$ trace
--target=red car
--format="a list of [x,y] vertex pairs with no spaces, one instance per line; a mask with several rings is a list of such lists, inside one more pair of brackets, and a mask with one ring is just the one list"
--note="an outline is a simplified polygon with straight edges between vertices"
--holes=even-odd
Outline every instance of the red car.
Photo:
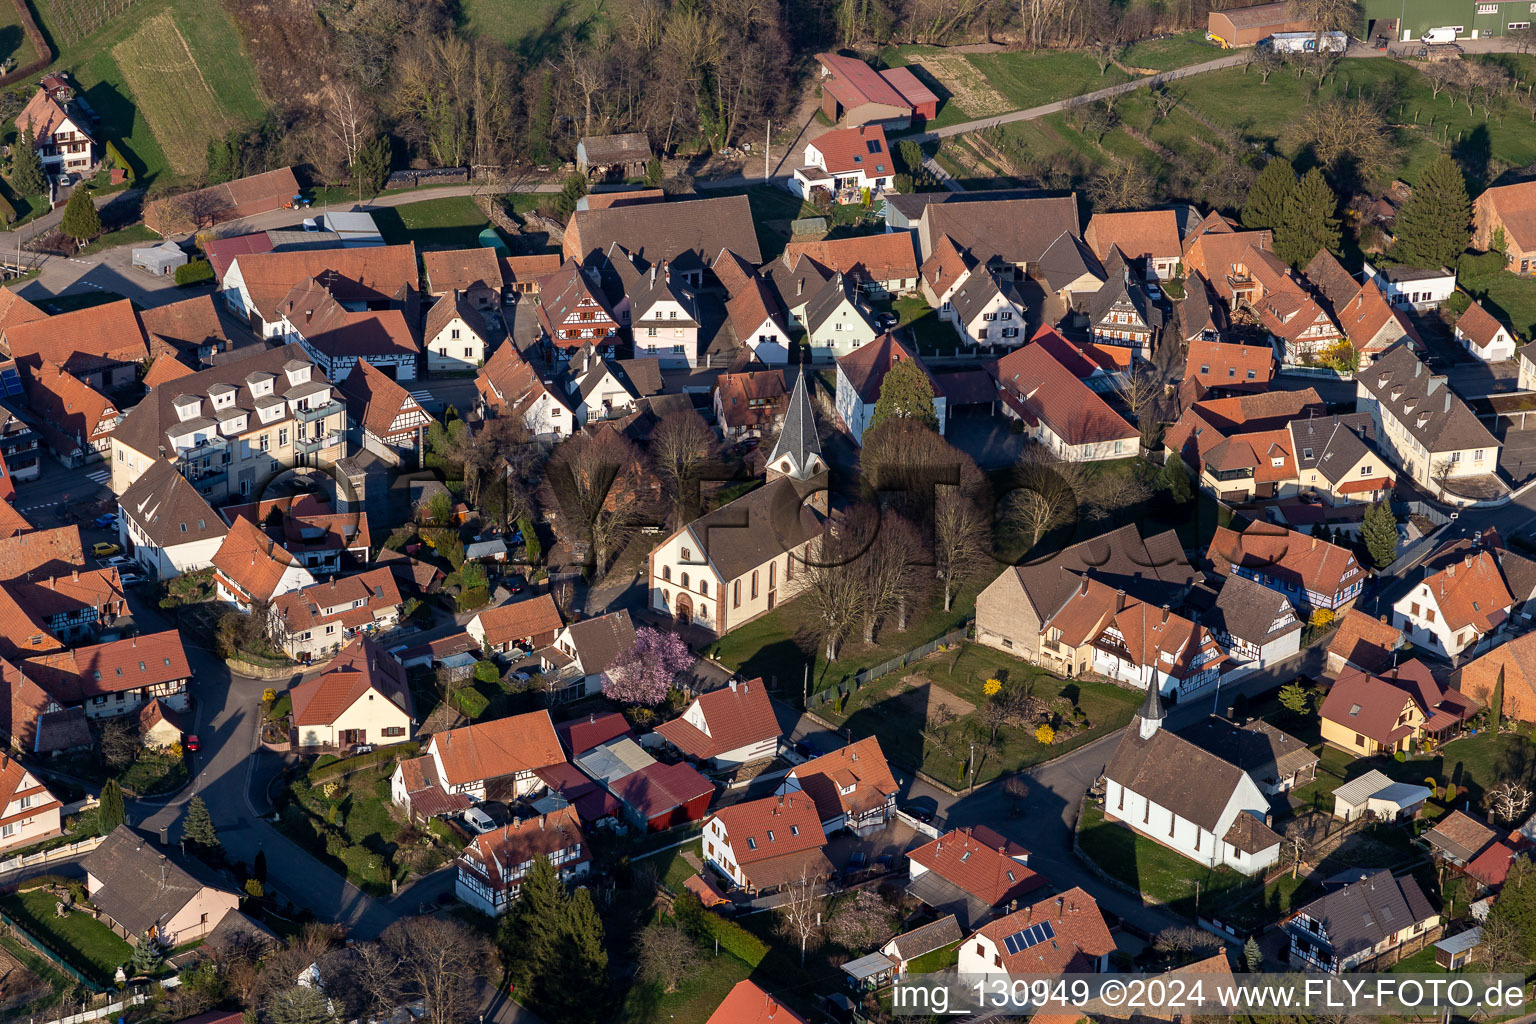
[[190,734],[186,736],[184,745],[187,752],[194,752],[198,750],[200,746],[200,739],[194,734]]

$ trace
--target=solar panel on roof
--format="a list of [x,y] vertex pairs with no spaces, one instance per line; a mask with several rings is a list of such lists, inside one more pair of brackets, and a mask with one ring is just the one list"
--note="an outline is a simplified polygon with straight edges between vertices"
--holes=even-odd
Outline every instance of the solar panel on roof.
[[1023,951],[1041,942],[1055,937],[1054,927],[1051,922],[1047,921],[1007,936],[1004,940],[1004,946],[1009,955],[1013,955]]
[[874,154],[880,153],[882,148],[879,140],[871,139],[866,142],[869,153]]
[[18,373],[14,368],[7,368],[0,372],[0,387],[5,395],[10,396],[20,394],[24,389]]

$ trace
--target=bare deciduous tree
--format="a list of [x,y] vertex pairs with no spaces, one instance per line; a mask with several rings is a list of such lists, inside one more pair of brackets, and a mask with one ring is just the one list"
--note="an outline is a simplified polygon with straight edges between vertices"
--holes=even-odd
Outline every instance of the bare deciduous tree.
[[699,487],[705,470],[717,456],[719,449],[718,438],[696,411],[686,410],[669,414],[661,420],[652,434],[649,448],[658,472],[666,486],[672,501],[672,509],[675,525],[690,521],[701,513]]
[[673,924],[656,922],[643,929],[637,941],[637,959],[640,979],[662,986],[663,992],[672,992],[700,963],[700,951],[694,940],[680,928]]
[[808,631],[816,641],[826,661],[835,661],[842,645],[860,621],[864,606],[864,579],[857,563],[868,547],[868,538],[839,525],[830,525],[809,547],[804,569],[805,587],[799,600],[808,608]]
[[649,494],[644,493],[645,456],[632,442],[614,430],[600,430],[576,435],[560,445],[549,463],[540,493],[542,506],[556,526],[572,540],[589,543],[594,571],[602,574],[650,510]]
[[1531,788],[1513,780],[1506,779],[1498,783],[1488,791],[1486,800],[1489,811],[1497,819],[1507,824],[1513,825],[1523,820],[1530,808],[1533,798]]
[[1386,119],[1375,104],[1366,99],[1358,98],[1337,98],[1307,105],[1295,128],[1298,141],[1311,146],[1320,164],[1335,171],[1346,161],[1359,168],[1371,168],[1384,164],[1391,151],[1390,129]]
[[872,948],[890,937],[895,925],[895,915],[892,908],[876,891],[861,888],[840,899],[828,919],[827,934],[836,943],[850,949]]
[[801,875],[784,886],[781,891],[783,902],[776,908],[781,932],[799,942],[803,967],[807,949],[819,941],[823,917],[826,907],[825,880],[803,869]]
[[1115,63],[1121,49],[1120,45],[1113,40],[1103,37],[1099,37],[1089,44],[1089,52],[1099,69],[1101,76],[1107,73],[1107,68]]
[[1116,381],[1116,391],[1135,417],[1139,419],[1143,411],[1164,393],[1164,383],[1160,376],[1145,363],[1141,363],[1130,372],[1119,376]]
[[481,976],[492,954],[488,944],[480,935],[451,918],[417,917],[398,921],[387,929],[378,940],[400,963],[400,976],[423,1000],[427,1024],[457,1024],[473,1017],[479,1001],[475,980]]
[[134,762],[140,750],[140,742],[137,732],[126,719],[115,718],[105,720],[102,724],[99,745],[103,757],[109,766],[121,770]]
[[367,95],[348,81],[337,79],[328,84],[324,106],[326,127],[346,168],[353,169],[363,144],[374,136],[375,112]]
[[1160,952],[1168,954],[1198,954],[1209,955],[1221,949],[1223,944],[1214,934],[1193,926],[1177,926],[1164,929],[1156,934],[1153,946]]
[[1271,47],[1263,47],[1255,50],[1247,64],[1259,74],[1262,84],[1266,84],[1270,76],[1284,66],[1284,57]]
[[912,524],[900,516],[889,512],[866,526],[873,534],[870,548],[857,562],[862,579],[862,630],[864,643],[874,643],[877,629],[886,618],[894,614],[898,631],[906,630],[916,591],[921,581],[917,567],[924,554],[923,537]]
[[1094,209],[1108,212],[1142,209],[1151,204],[1154,185],[1153,179],[1141,164],[1112,164],[1093,176],[1088,183],[1087,190]]
[[1504,973],[1528,968],[1525,938],[1507,916],[1499,914],[1490,914],[1484,922],[1481,939],[1473,952],[1473,958],[1489,973]]
[[1063,461],[1050,454],[1041,444],[1030,444],[1012,474],[1012,487],[1002,502],[1001,515],[1004,520],[1018,529],[1029,539],[1031,548],[1037,545],[1045,535],[1077,520],[1084,480],[1082,469],[1078,464]]

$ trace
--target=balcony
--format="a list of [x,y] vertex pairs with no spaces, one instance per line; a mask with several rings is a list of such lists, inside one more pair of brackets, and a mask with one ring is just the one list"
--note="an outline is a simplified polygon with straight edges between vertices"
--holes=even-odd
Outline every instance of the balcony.
[[311,408],[300,408],[295,411],[295,416],[298,421],[304,423],[310,422],[343,412],[344,408],[339,402],[333,400],[322,406]]
[[298,438],[295,442],[295,450],[302,454],[309,455],[336,446],[340,444],[340,433],[332,431],[319,438]]

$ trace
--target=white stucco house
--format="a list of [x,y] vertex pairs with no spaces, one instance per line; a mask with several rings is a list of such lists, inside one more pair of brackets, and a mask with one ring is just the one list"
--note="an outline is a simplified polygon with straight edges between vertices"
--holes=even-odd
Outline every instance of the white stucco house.
[[806,303],[804,317],[808,343],[813,358],[822,360],[839,358],[874,340],[881,333],[868,309],[860,302],[857,288],[841,274],[836,274]]
[[1457,290],[1455,271],[1442,267],[1433,269],[1402,266],[1375,267],[1368,259],[1364,264],[1363,270],[1366,281],[1375,283],[1394,307],[1422,310],[1437,308]]
[[409,740],[415,723],[414,705],[403,666],[372,641],[360,636],[333,658],[325,672],[291,690],[296,747],[346,749],[356,745],[397,743]]
[[877,196],[891,187],[894,180],[895,169],[883,128],[876,123],[824,132],[806,145],[804,166],[795,168],[788,184],[790,192],[803,199],[810,198],[813,189],[819,188],[834,196],[846,196],[867,189]]
[[1508,588],[1495,555],[1491,551],[1482,550],[1454,561],[1427,577],[1392,605],[1392,624],[1402,631],[1411,643],[1426,647],[1440,656],[1454,660],[1464,655],[1479,654],[1493,647],[1508,625],[1515,601]]
[[933,409],[939,434],[944,435],[947,421],[947,400],[941,387],[922,360],[891,334],[885,334],[875,341],[837,360],[835,407],[841,421],[856,444],[862,444],[862,437],[873,415],[885,377],[898,364],[907,360],[919,367],[928,378],[934,392]]
[[1455,337],[1470,354],[1485,362],[1498,362],[1514,358],[1517,346],[1515,338],[1509,330],[1480,304],[1474,300],[1457,320],[1454,329]]
[[1257,875],[1278,861],[1282,839],[1268,825],[1269,802],[1259,785],[1242,769],[1161,727],[1165,714],[1158,691],[1151,689],[1141,710],[1124,732],[1106,771],[1105,815],[1206,867],[1226,866],[1246,875]]
[[149,576],[162,581],[210,566],[228,531],[223,521],[194,486],[166,459],[156,459],[143,474],[137,477],[119,499],[118,533],[120,546]]
[[423,336],[426,343],[427,367],[430,372],[473,372],[484,363],[489,348],[486,338],[486,325],[479,309],[459,290],[444,295],[432,306],[427,315]]

